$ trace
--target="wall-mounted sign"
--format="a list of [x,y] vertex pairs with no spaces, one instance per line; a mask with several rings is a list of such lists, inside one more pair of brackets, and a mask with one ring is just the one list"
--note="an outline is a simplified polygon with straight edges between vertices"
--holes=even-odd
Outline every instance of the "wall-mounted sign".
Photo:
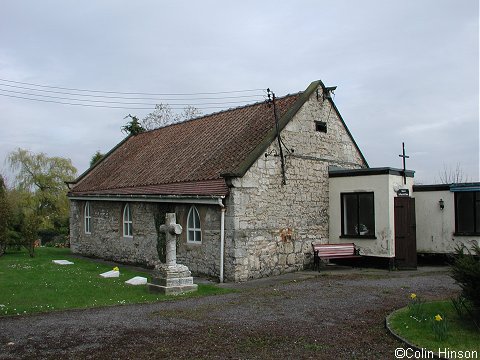
[[397,196],[407,196],[408,198],[409,194],[409,189],[400,189],[398,190],[397,191]]

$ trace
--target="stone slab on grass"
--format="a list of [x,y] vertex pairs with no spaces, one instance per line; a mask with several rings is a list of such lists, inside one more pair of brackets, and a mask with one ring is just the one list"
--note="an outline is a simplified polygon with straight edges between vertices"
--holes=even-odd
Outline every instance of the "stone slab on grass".
[[100,274],[101,277],[106,278],[112,278],[119,277],[120,273],[120,272],[115,270],[111,270],[104,273]]
[[136,286],[139,285],[146,285],[147,283],[147,278],[139,276],[136,276],[124,282],[127,284]]
[[74,264],[73,262],[66,260],[52,260],[53,263],[60,265],[70,265]]

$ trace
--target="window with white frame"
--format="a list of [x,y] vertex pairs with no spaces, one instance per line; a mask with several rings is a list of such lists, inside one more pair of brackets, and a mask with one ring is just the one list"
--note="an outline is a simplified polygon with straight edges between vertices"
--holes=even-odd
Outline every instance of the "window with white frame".
[[84,210],[84,230],[85,234],[91,234],[91,215],[90,211],[91,211],[90,207],[90,203],[88,201],[85,203]]
[[123,218],[123,236],[126,237],[133,237],[133,225],[131,209],[129,204],[124,205]]
[[198,211],[195,206],[192,206],[189,211],[187,219],[187,242],[198,243],[200,243],[202,240],[201,228],[200,219]]

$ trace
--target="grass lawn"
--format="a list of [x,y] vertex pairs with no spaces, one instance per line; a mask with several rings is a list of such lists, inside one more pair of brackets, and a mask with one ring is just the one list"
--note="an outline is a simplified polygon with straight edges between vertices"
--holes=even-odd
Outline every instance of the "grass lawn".
[[[440,349],[442,350],[446,348],[451,351],[476,351],[480,355],[480,333],[471,322],[467,322],[459,318],[451,302],[452,301],[441,301],[437,302],[423,303],[423,316],[412,317],[408,308],[401,309],[394,313],[390,318],[390,327],[398,335],[420,348],[424,348],[436,352]],[[447,324],[447,337],[442,341],[436,339],[433,329],[432,324],[434,317],[439,313]]]
[[[98,263],[90,260],[71,257],[69,249],[47,248],[37,248],[35,252],[35,257],[31,259],[26,251],[20,252],[8,253],[0,258],[0,316],[29,314],[54,310],[152,302],[197,296],[221,294],[233,291],[212,285],[199,284],[197,292],[174,296],[166,296],[158,294],[151,294],[145,286],[136,286],[126,285],[125,281],[135,276],[142,276],[150,279],[148,274],[129,270],[120,266],[120,278],[101,278],[98,274],[111,270],[111,266]],[[52,260],[71,260],[75,265],[59,265],[52,263]]]

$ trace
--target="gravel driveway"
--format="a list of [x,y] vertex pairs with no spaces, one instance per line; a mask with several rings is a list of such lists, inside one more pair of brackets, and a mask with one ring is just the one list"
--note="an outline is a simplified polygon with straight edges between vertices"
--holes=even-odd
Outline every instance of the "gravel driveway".
[[394,359],[394,349],[401,346],[384,328],[384,317],[393,310],[406,305],[411,291],[425,299],[445,299],[458,294],[459,288],[448,275],[448,267],[423,267],[416,271],[394,272],[379,270],[342,269],[322,272],[301,272],[239,284],[223,284],[239,291],[230,294],[142,305],[130,305],[80,310],[64,311],[40,315],[0,318],[0,359],[38,358],[105,359],[272,359],[276,358],[299,359]]

